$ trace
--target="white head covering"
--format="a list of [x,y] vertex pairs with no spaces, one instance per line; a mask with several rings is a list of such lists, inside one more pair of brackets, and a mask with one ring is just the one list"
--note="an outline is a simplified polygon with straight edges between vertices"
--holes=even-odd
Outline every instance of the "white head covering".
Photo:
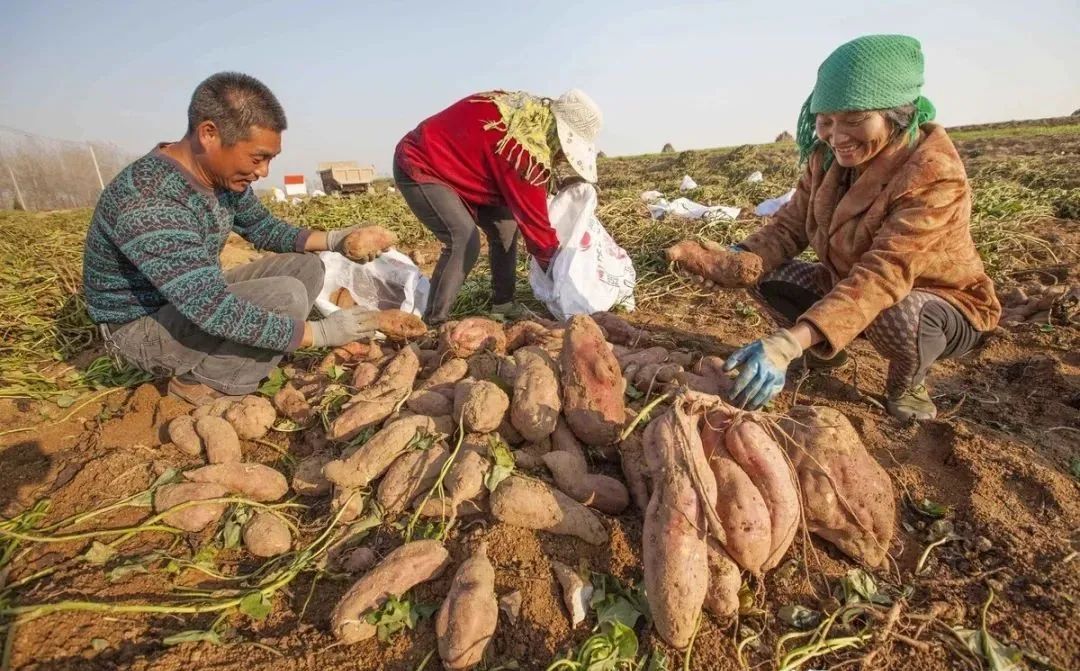
[[601,110],[589,96],[579,89],[571,89],[550,104],[554,115],[561,147],[571,166],[578,174],[590,183],[597,182],[597,171],[596,166],[597,154],[595,140],[601,129],[603,122]]

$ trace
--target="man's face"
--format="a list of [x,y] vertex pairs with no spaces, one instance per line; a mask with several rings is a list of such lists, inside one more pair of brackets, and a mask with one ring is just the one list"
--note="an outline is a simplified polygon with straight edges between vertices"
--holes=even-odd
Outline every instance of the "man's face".
[[253,182],[268,175],[270,161],[281,152],[281,133],[256,126],[251,127],[246,138],[241,139],[230,145],[225,145],[222,141],[221,136],[213,122],[207,121],[200,125],[198,130],[199,140],[203,151],[199,158],[199,162],[204,171],[208,173],[216,188],[242,194]]

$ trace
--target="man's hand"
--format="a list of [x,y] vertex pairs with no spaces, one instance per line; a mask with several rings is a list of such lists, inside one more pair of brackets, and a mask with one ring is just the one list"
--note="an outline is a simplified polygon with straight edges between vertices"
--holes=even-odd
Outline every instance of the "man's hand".
[[344,242],[346,237],[352,232],[361,227],[359,225],[346,228],[333,230],[326,232],[326,244],[327,250],[344,254]]
[[308,322],[312,336],[312,347],[336,347],[371,335],[379,326],[379,312],[357,307],[340,310],[321,320]]
[[770,335],[741,348],[730,356],[725,363],[724,371],[739,369],[739,374],[730,392],[731,401],[749,410],[756,410],[764,405],[783,389],[785,381],[786,371],[791,362],[803,353],[803,347],[792,333],[786,329],[782,329]]

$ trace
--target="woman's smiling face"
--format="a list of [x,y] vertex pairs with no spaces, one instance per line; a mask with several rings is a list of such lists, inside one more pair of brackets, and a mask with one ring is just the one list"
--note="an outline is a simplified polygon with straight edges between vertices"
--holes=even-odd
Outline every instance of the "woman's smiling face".
[[836,160],[842,167],[853,168],[865,164],[874,158],[891,141],[893,134],[893,126],[880,111],[843,111],[831,113],[817,113],[815,127],[817,136],[832,149]]

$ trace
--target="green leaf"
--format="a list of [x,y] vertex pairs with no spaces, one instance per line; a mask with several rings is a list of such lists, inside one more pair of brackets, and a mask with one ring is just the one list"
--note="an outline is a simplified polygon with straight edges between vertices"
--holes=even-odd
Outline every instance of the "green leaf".
[[184,643],[195,642],[206,642],[215,645],[222,645],[222,640],[217,632],[210,630],[187,630],[167,637],[162,640],[163,645],[170,646]]
[[258,389],[258,393],[268,397],[272,397],[287,383],[287,378],[283,369],[279,367],[274,369]]
[[222,531],[222,549],[231,549],[239,546],[241,538],[242,529],[252,515],[250,509],[244,505],[240,504],[235,506],[224,524]]
[[641,616],[648,618],[648,604],[641,586],[635,586],[627,589],[614,577],[608,574],[593,573],[592,580],[594,590],[589,605],[597,614],[598,624],[617,623],[633,628]]
[[67,394],[56,397],[54,400],[57,406],[61,408],[67,408],[71,406],[75,403],[76,399],[73,397]]
[[117,554],[116,550],[98,541],[94,541],[89,549],[84,553],[83,558],[86,562],[95,565],[104,565],[113,558]]
[[1072,476],[1077,479],[1080,479],[1080,457],[1074,457],[1071,462],[1070,467],[1070,471]]
[[424,451],[429,450],[437,444],[441,438],[440,434],[431,433],[419,428],[407,444],[406,449],[410,449]]
[[953,629],[957,635],[972,652],[985,660],[990,671],[1020,671],[1023,652],[1016,648],[1004,645],[996,639],[986,630],[977,630],[958,628]]
[[924,497],[922,500],[914,503],[915,510],[925,516],[934,519],[940,519],[946,517],[951,511],[951,507],[934,502]]
[[892,605],[892,599],[880,591],[873,577],[859,567],[848,572],[841,582],[844,592],[845,602],[849,604],[861,601],[883,605]]
[[789,625],[799,629],[808,630],[815,627],[820,623],[822,616],[820,612],[805,607],[797,604],[790,604],[781,607],[778,613],[778,617],[784,622]]
[[493,436],[489,439],[489,453],[494,463],[485,478],[485,485],[489,492],[493,492],[501,482],[511,475],[515,469],[515,464],[513,455],[506,443],[497,437]]
[[662,650],[656,650],[649,656],[647,665],[645,671],[670,671],[669,661],[667,656]]
[[118,566],[107,572],[106,577],[110,583],[119,581],[131,575],[150,573],[146,566],[138,562],[133,562]]
[[380,608],[368,614],[365,618],[366,622],[375,626],[378,639],[382,642],[387,643],[393,635],[406,628],[413,629],[420,620],[430,617],[437,609],[437,604],[418,604],[414,605],[408,600],[391,595]]
[[192,559],[192,562],[198,566],[212,569],[216,567],[215,560],[219,550],[214,544],[209,544],[199,549]]
[[260,591],[256,591],[248,594],[243,597],[239,605],[239,610],[254,620],[260,621],[266,618],[270,613],[272,609],[272,603],[268,597]]
[[624,391],[625,396],[633,400],[637,400],[643,398],[645,394],[634,387],[633,385],[627,384]]

